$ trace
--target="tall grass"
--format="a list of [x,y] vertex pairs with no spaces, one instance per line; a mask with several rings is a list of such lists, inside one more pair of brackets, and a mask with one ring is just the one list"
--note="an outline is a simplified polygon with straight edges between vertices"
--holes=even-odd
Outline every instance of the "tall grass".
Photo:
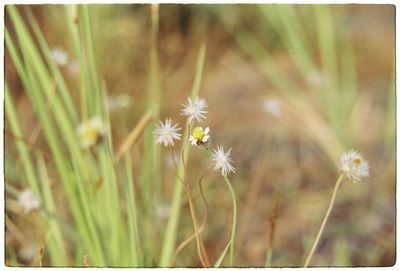
[[[15,5],[7,5],[7,14],[16,31],[14,39],[6,28],[6,46],[35,112],[50,150],[51,161],[39,151],[35,151],[36,166],[33,162],[26,139],[27,135],[23,134],[10,90],[6,82],[6,106],[7,118],[22,161],[24,178],[28,187],[43,200],[40,214],[45,222],[46,236],[46,255],[49,255],[49,264],[53,266],[81,265],[102,266],[151,266],[155,264],[162,266],[169,266],[172,255],[176,248],[178,225],[181,211],[183,186],[177,177],[171,204],[172,212],[166,229],[162,232],[164,241],[160,251],[152,237],[155,226],[153,222],[156,218],[154,210],[161,198],[162,185],[160,147],[154,143],[155,139],[149,124],[159,121],[161,97],[159,78],[157,33],[159,21],[157,5],[151,5],[151,39],[147,112],[119,149],[115,157],[113,148],[109,112],[105,99],[107,90],[99,73],[92,27],[92,6],[84,5],[65,5],[65,18],[80,71],[79,103],[75,104],[61,72],[51,54],[51,50],[33,14],[27,6],[23,11],[27,18],[27,22],[21,18],[21,11]],[[94,116],[99,116],[107,123],[109,132],[103,143],[91,149],[82,149],[75,131],[80,122],[86,121]],[[63,218],[57,213],[53,192],[49,183],[51,179],[61,183],[73,221],[76,237],[69,236],[64,229]],[[144,154],[140,182],[140,201],[134,183],[134,169],[129,149],[144,130]],[[204,43],[200,51],[193,84],[192,97],[196,97],[199,92],[205,59],[206,47]],[[184,167],[180,166],[178,176],[182,179]],[[185,149],[184,156],[187,162],[190,149]],[[50,175],[48,168],[54,166],[57,170]],[[190,130],[186,130],[186,139]]]
[[[84,253],[91,265],[98,266],[143,266],[138,232],[134,193],[132,183],[132,166],[127,163],[118,166],[113,153],[110,133],[103,144],[91,150],[81,150],[75,131],[79,123],[89,117],[97,115],[109,121],[104,95],[106,91],[99,75],[95,55],[95,49],[92,35],[90,6],[66,6],[67,21],[80,65],[82,83],[81,88],[83,100],[80,104],[81,118],[78,109],[73,102],[68,89],[59,69],[51,56],[50,49],[29,9],[25,10],[33,33],[28,28],[16,6],[8,5],[7,11],[11,22],[15,26],[17,40],[13,39],[6,29],[6,45],[25,90],[33,106],[51,152],[52,160],[44,159],[40,152],[36,155],[38,163],[36,173],[29,157],[27,147],[22,141],[25,137],[18,126],[19,122],[9,92],[13,90],[6,89],[8,122],[12,123],[12,132],[16,136],[20,154],[23,158],[24,172],[30,188],[43,199],[41,213],[48,225],[50,244],[45,247],[50,259],[50,264],[56,266],[81,265]],[[77,239],[71,239],[61,234],[61,220],[58,216],[48,184],[48,173],[46,165],[53,166],[53,162],[56,169],[54,179],[61,182],[77,234]],[[76,9],[79,25],[70,17],[72,9]],[[68,260],[67,251],[75,252],[80,251],[82,254],[77,253],[74,259]],[[69,249],[64,248],[63,238],[69,239]],[[121,197],[127,204],[127,210],[121,209]],[[124,218],[128,217],[128,224]],[[35,47],[36,41],[39,47]]]

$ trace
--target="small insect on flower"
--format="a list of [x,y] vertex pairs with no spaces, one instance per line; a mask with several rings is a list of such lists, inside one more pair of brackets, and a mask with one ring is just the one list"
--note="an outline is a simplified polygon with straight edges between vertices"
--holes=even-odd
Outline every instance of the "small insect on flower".
[[65,66],[67,64],[68,60],[68,54],[64,51],[58,48],[54,48],[51,50],[51,54],[53,58],[57,65],[61,66]]
[[25,190],[19,194],[18,198],[18,202],[25,214],[29,213],[29,212],[38,208],[40,204],[40,199],[29,190]]
[[208,112],[204,110],[207,106],[205,99],[202,99],[198,97],[197,97],[192,101],[191,98],[188,98],[187,103],[183,105],[184,107],[181,112],[182,112],[181,115],[183,115],[187,116],[190,123],[195,119],[199,122],[200,122],[207,117],[204,115]]
[[221,146],[217,146],[217,149],[214,149],[212,155],[212,159],[214,163],[214,170],[221,170],[221,175],[226,176],[231,172],[235,173],[236,169],[232,166],[233,161],[231,158],[231,152],[232,148],[231,148],[226,152],[224,152],[224,148]]
[[210,136],[208,134],[210,130],[209,127],[208,127],[203,130],[203,128],[201,127],[197,127],[193,129],[192,133],[189,138],[189,140],[191,143],[191,145],[195,145],[199,146],[204,144],[208,141]]
[[174,139],[179,140],[180,140],[181,136],[182,135],[177,132],[182,129],[181,128],[177,128],[177,124],[172,125],[172,123],[171,119],[166,119],[164,124],[160,121],[159,125],[156,125],[156,128],[154,132],[157,136],[155,143],[159,144],[163,143],[165,147],[174,145]]
[[95,116],[88,121],[81,123],[77,128],[77,133],[79,138],[80,144],[82,148],[88,148],[98,144],[103,140],[106,133],[107,133],[107,129],[106,126],[102,120],[99,116]]
[[343,174],[350,180],[354,182],[360,181],[363,179],[361,178],[369,177],[370,173],[370,168],[368,162],[357,152],[353,150],[350,150],[352,151],[343,154],[340,158],[339,171]]

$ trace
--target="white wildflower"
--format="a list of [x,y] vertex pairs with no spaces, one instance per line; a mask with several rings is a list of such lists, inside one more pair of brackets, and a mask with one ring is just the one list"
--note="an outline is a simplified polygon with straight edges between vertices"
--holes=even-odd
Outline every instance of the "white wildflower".
[[68,63],[67,67],[67,71],[70,76],[73,77],[77,77],[79,75],[80,69],[79,63],[76,60],[72,60],[72,61]]
[[68,60],[68,56],[66,52],[58,48],[54,48],[51,50],[51,54],[53,58],[57,65],[61,66],[65,66],[67,64]]
[[20,206],[26,214],[30,212],[32,210],[34,210],[38,208],[40,204],[40,199],[29,190],[24,190],[26,191],[21,192],[18,197],[18,202]]
[[192,133],[189,138],[189,140],[191,143],[191,145],[197,145],[199,146],[205,143],[209,140],[209,134],[208,134],[210,130],[209,127],[208,127],[203,130],[203,128],[201,127],[197,127],[193,129]]
[[361,181],[362,178],[369,177],[370,173],[370,168],[368,162],[357,152],[353,150],[350,150],[352,151],[343,154],[340,158],[339,171],[343,174],[350,180],[354,182]]
[[80,144],[82,148],[88,148],[97,144],[103,139],[107,131],[107,127],[99,116],[95,116],[88,121],[81,123],[77,128],[77,133],[79,138]]
[[231,172],[235,173],[237,171],[236,170],[232,165],[233,162],[231,158],[231,152],[232,148],[231,148],[226,152],[224,152],[224,148],[221,146],[217,146],[217,149],[214,149],[212,155],[212,159],[215,165],[214,168],[216,170],[221,170],[221,174],[226,177],[230,171]]
[[279,99],[273,98],[269,98],[264,100],[264,104],[263,108],[265,112],[269,113],[278,118],[279,117],[282,115],[281,103]]
[[167,219],[170,215],[171,211],[171,207],[167,204],[162,204],[158,206],[157,205],[156,213],[157,211],[157,216],[162,219]]
[[107,98],[107,102],[110,112],[117,111],[121,109],[127,108],[131,106],[133,102],[132,103],[132,98],[129,94],[125,93],[121,93],[114,96],[110,96]]
[[182,109],[181,114],[187,116],[189,121],[190,122],[191,122],[195,119],[199,122],[200,122],[207,117],[204,115],[208,112],[204,110],[207,106],[205,99],[202,99],[198,97],[197,97],[192,101],[189,97],[187,101],[188,102],[184,105],[184,109]]
[[22,260],[29,262],[33,260],[38,256],[40,252],[40,248],[38,242],[34,241],[29,241],[31,242],[24,243],[19,252],[18,253]]
[[173,125],[171,119],[166,119],[164,124],[160,121],[159,125],[156,125],[156,129],[155,129],[154,133],[158,136],[155,142],[158,144],[164,144],[164,146],[174,145],[174,139],[179,140],[180,140],[181,136],[178,132],[178,131],[182,129],[177,127],[177,124]]

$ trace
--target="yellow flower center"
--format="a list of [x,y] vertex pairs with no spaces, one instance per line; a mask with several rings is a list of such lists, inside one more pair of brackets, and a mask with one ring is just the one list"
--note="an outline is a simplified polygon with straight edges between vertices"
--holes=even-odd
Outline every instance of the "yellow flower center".
[[202,128],[201,127],[197,127],[193,130],[192,135],[196,140],[202,140],[204,136],[204,132]]
[[82,134],[82,138],[88,141],[92,142],[96,142],[98,138],[99,135],[97,130],[94,128],[88,125]]
[[361,163],[361,159],[360,158],[356,158],[354,160],[353,158],[353,163],[357,168]]

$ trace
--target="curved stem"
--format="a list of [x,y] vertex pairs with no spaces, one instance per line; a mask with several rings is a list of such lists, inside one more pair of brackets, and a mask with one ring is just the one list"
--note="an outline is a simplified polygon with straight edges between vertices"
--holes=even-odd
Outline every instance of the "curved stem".
[[231,194],[232,200],[233,209],[232,214],[232,229],[230,241],[230,266],[233,267],[234,251],[234,245],[236,232],[237,216],[237,209],[236,198],[234,190],[227,176],[224,176],[224,179],[228,187]]
[[[184,185],[188,200],[190,211],[195,232],[196,236],[196,240],[197,248],[200,260],[203,266],[204,267],[208,267],[210,266],[207,254],[205,249],[204,244],[200,236],[199,230],[199,226],[196,213],[195,210],[194,204],[192,200],[192,198],[190,186],[190,181],[187,175],[187,172],[183,153],[188,141],[186,140],[184,144],[183,150],[181,155],[182,163],[184,171],[184,178],[183,176]],[[189,121],[188,126],[188,131],[190,131],[191,126]]]
[[343,174],[341,174],[338,179],[335,185],[334,189],[330,202],[328,209],[326,213],[323,221],[321,225],[316,238],[314,242],[311,250],[308,256],[304,265],[304,267],[308,267],[308,266],[313,255],[318,244],[320,238],[325,226],[332,209],[336,196],[337,192],[343,178]]
[[[202,183],[203,178],[205,174],[212,166],[211,164],[210,166],[205,169],[202,173],[199,178],[199,187],[201,195],[202,198],[205,205],[206,210],[205,215],[199,229],[199,235],[203,231],[206,224],[208,220],[209,207],[203,192]],[[174,254],[171,261],[171,265],[174,265],[177,256],[182,249],[187,245],[196,237],[196,232],[186,239],[179,245]]]
[[201,237],[200,238],[199,227],[197,217],[195,211],[194,204],[192,200],[190,185],[190,181],[186,178],[186,183],[187,189],[186,189],[188,200],[190,210],[194,227],[196,235],[197,247],[200,259],[202,263],[203,267],[208,267],[210,266],[206,252]]

